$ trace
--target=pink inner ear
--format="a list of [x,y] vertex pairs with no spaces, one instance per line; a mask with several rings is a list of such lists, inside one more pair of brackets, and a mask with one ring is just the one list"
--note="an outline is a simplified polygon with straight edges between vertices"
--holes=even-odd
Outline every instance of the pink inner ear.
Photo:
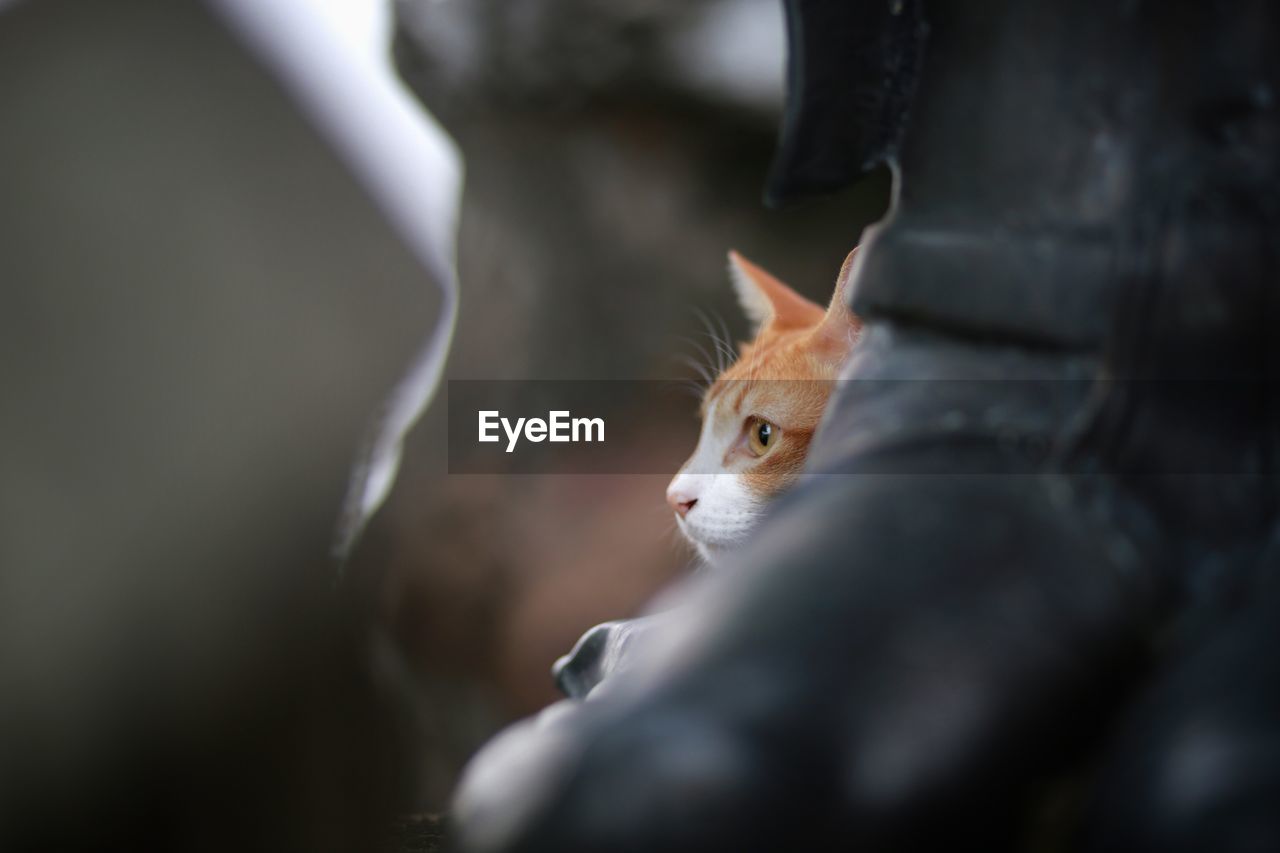
[[837,276],[836,287],[831,307],[838,305],[847,307],[847,292],[853,273],[853,265],[860,247],[855,246],[846,257]]
[[833,298],[820,323],[813,333],[814,344],[841,359],[846,355],[860,333],[862,324],[860,318],[855,315],[848,306],[848,290],[853,271],[853,261],[858,250],[856,246],[848,255],[839,273]]
[[861,331],[861,320],[840,303],[834,302],[822,321],[813,332],[811,337],[814,347],[837,359],[843,359],[851,350]]
[[801,328],[818,324],[826,312],[818,305],[805,298],[762,268],[744,258],[735,251],[730,251],[730,261],[760,292],[768,302],[772,310],[768,325],[778,328]]
[[838,322],[844,325],[852,324],[857,328],[861,328],[861,320],[852,311],[849,307],[849,292],[854,271],[854,262],[859,247],[855,247],[845,259],[837,279],[835,292],[823,322]]

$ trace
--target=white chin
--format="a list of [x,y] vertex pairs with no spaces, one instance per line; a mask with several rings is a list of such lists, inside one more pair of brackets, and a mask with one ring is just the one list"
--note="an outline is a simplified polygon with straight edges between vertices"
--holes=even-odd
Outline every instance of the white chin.
[[700,538],[683,519],[677,518],[678,527],[685,538],[695,549],[704,562],[709,565],[718,565],[737,547],[738,541],[724,541],[708,542]]
[[745,538],[731,542],[708,543],[692,540],[694,547],[706,566],[718,569],[722,567],[731,567],[742,550],[745,543]]
[[722,558],[727,549],[723,546],[714,546],[695,541],[694,544],[697,551],[702,558],[707,564],[716,565]]

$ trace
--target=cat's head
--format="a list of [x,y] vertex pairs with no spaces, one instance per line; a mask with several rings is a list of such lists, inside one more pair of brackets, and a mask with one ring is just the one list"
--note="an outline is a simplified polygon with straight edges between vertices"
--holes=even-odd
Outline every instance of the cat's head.
[[739,345],[739,357],[709,385],[701,405],[702,428],[696,449],[667,487],[667,501],[675,512],[679,528],[709,563],[742,541],[761,518],[769,500],[791,485],[798,477],[835,381],[859,333],[860,322],[846,306],[844,295],[856,250],[848,256],[837,280],[836,292],[827,309],[810,301],[735,252],[730,252],[730,276],[744,311],[756,329],[754,341]]

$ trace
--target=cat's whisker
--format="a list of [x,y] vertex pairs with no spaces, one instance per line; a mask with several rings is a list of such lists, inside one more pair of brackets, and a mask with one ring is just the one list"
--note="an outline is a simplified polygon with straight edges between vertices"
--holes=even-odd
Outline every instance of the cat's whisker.
[[717,353],[719,360],[718,366],[721,373],[728,369],[736,359],[735,355],[725,342],[718,339],[716,341]]
[[715,371],[716,367],[716,360],[712,355],[697,339],[690,337],[683,337],[685,341],[697,350],[698,354],[702,357],[702,362],[708,371]]
[[715,361],[717,372],[723,372],[725,367],[723,347],[715,328],[709,315],[705,312],[699,311],[699,318],[703,324],[705,336],[710,340],[715,357]]
[[723,373],[737,358],[730,343],[728,330],[722,318],[717,314],[710,314],[695,307],[694,312],[704,327],[706,337],[711,340],[716,357],[715,361],[716,373]]
[[692,389],[701,393],[705,392],[705,389],[709,388],[712,381],[707,375],[698,375],[698,377],[691,377],[681,380],[681,387]]
[[666,540],[668,545],[676,555],[686,558],[691,551],[696,554],[696,550],[691,545],[681,532],[678,526],[673,519],[666,531]]
[[682,336],[681,339],[697,350],[702,357],[701,362],[692,356],[684,356],[684,363],[695,370],[703,379],[705,383],[709,386],[714,378],[720,372],[714,368],[714,360],[704,347],[694,339]]
[[[702,372],[701,366],[693,357],[686,354],[673,354],[668,357],[668,372],[671,378],[667,380],[668,384],[679,384],[691,378],[686,373],[691,370],[700,376]],[[692,359],[697,364],[689,364]]]
[[714,377],[705,365],[691,357],[686,357],[682,360],[685,365],[696,373],[701,381],[701,385],[704,389],[710,386],[714,382]]
[[711,331],[712,327],[709,317],[706,312],[695,306],[692,310],[693,313],[703,327],[703,335],[711,340],[713,348],[715,352],[715,358],[708,358],[708,363],[712,365],[717,373],[721,372],[720,355],[715,336]]
[[666,393],[677,393],[681,395],[692,394],[700,400],[704,396],[706,387],[704,382],[695,378],[691,377],[677,380],[678,379],[665,380],[663,383],[663,388]]
[[720,328],[721,334],[719,341],[726,360],[723,370],[728,368],[733,362],[737,360],[738,356],[732,344],[732,337],[726,323],[721,315],[717,314],[715,318],[718,322]]

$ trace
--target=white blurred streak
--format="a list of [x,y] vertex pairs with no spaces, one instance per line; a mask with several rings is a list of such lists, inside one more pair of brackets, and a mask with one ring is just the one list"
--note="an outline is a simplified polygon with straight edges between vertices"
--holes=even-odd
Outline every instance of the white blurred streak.
[[279,79],[363,185],[442,291],[441,313],[427,343],[380,413],[352,476],[335,543],[337,555],[345,558],[367,521],[389,493],[400,462],[403,438],[433,397],[439,385],[454,329],[458,304],[455,239],[462,182],[462,161],[455,144],[396,76],[389,57],[390,0],[208,0]]
[[756,110],[773,113],[781,110],[784,101],[786,49],[782,4],[776,0],[716,0],[698,7],[691,15],[688,24],[674,33],[666,48],[671,59],[670,72],[705,93]]

